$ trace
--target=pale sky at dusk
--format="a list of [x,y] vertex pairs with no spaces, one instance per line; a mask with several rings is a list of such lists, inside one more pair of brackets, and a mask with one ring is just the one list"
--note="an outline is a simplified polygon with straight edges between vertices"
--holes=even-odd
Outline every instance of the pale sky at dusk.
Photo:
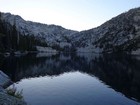
[[139,7],[140,5],[140,0],[0,0],[0,11],[3,12],[9,12],[13,14],[19,15],[26,20],[28,20],[42,23],[51,24],[60,25],[66,28],[76,30],[84,30],[96,27],[115,16],[119,15],[119,14],[127,11],[132,8]]

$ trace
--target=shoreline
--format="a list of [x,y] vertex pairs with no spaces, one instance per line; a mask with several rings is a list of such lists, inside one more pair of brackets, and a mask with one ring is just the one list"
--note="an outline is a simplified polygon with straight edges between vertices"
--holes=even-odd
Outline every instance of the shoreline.
[[13,84],[13,83],[9,77],[4,73],[0,70],[0,105],[27,105],[26,102],[23,101],[25,100],[19,99],[11,95],[9,95],[5,89],[6,88],[12,84]]

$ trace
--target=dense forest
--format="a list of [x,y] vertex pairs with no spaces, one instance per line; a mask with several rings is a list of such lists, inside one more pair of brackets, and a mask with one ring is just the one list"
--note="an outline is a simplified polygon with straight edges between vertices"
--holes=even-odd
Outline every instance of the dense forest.
[[1,20],[1,12],[0,15],[0,52],[7,52],[22,51],[32,51],[36,50],[35,47],[37,45],[43,46],[47,46],[47,44],[42,42],[38,39],[36,38],[32,35],[24,35],[17,31],[16,22],[15,22],[13,26],[6,22]]

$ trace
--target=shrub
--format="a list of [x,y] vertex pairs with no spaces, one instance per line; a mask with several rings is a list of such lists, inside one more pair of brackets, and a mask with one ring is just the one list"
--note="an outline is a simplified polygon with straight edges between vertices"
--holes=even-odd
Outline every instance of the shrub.
[[13,84],[13,87],[11,88],[6,89],[7,94],[8,94],[15,97],[19,99],[23,99],[23,90],[19,91],[18,92],[16,88]]

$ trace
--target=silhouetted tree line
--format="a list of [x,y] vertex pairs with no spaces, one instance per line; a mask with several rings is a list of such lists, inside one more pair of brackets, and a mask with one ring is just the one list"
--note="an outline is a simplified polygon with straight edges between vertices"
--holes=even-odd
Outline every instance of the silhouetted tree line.
[[18,31],[16,27],[16,23],[15,21],[13,26],[6,22],[2,20],[1,19],[1,12],[0,14],[0,52],[4,52],[8,51],[6,52],[22,51],[31,51],[35,50],[35,47],[36,45],[41,46],[46,46],[48,45],[44,42],[42,42],[37,38],[36,38],[32,35],[24,35],[19,32]]

